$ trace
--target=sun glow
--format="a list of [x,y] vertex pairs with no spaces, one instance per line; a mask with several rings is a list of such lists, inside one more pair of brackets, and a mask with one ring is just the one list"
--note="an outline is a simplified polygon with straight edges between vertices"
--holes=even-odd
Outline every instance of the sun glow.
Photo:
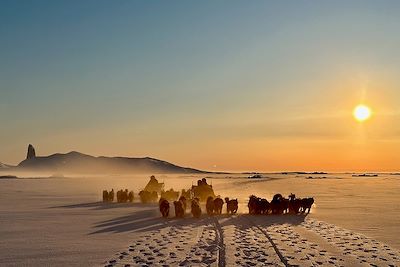
[[362,122],[370,118],[371,114],[371,110],[368,106],[360,104],[354,108],[353,115],[356,120],[360,122]]

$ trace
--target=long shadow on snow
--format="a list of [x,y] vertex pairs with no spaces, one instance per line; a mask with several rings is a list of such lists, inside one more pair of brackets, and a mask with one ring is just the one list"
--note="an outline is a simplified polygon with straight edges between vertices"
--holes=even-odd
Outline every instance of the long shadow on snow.
[[110,203],[98,201],[99,202],[92,202],[73,204],[68,205],[54,206],[48,208],[90,208],[93,210],[102,210],[116,208],[128,208],[137,207],[154,208],[158,205],[157,204],[153,204],[133,203]]
[[[297,225],[302,223],[305,219],[306,215],[271,215],[265,216],[261,215],[257,216],[251,215],[225,215],[211,216],[204,215],[199,219],[193,218],[190,214],[185,218],[161,218],[158,211],[152,208],[134,212],[131,214],[125,216],[121,216],[113,219],[99,222],[93,227],[96,229],[101,228],[90,233],[91,234],[107,233],[112,232],[116,233],[127,232],[136,232],[160,230],[164,228],[173,226],[177,227],[194,225],[194,227],[211,223],[217,223],[217,220],[226,218],[226,220],[222,220],[221,226],[234,225],[241,229],[246,229],[255,226],[260,227],[264,229],[270,226],[278,224],[286,224]],[[247,220],[239,220],[245,218]]]
[[[233,225],[240,229],[245,230],[254,226],[260,227],[260,228],[265,230],[268,227],[275,225],[281,225],[285,224],[290,225],[299,225],[305,221],[307,214],[293,215],[257,215],[241,214],[239,215],[221,215],[217,218],[221,219],[226,218],[226,220],[220,220],[221,227]],[[239,220],[243,218],[245,220]]]

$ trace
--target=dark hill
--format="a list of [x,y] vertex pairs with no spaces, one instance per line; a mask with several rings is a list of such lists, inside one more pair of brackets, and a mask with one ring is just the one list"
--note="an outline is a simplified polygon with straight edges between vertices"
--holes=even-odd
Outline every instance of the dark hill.
[[113,157],[96,157],[73,151],[65,154],[61,154],[59,153],[48,156],[34,156],[23,161],[15,168],[19,171],[30,171],[47,172],[68,174],[72,173],[87,174],[108,174],[145,173],[203,173],[203,171],[190,168],[182,167],[160,160],[147,157],[143,158]]

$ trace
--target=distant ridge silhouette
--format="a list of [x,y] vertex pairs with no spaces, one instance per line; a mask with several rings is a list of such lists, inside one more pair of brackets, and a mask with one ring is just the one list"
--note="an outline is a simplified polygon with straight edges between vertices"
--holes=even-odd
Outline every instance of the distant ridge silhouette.
[[81,174],[116,174],[139,173],[207,173],[204,171],[178,166],[168,162],[148,157],[141,158],[119,157],[109,157],[101,156],[97,157],[74,151],[64,154],[58,153],[47,156],[37,156],[31,151],[35,151],[32,145],[29,145],[27,159],[24,160],[15,167],[12,168],[17,171],[27,171],[48,172],[68,174],[78,173]]

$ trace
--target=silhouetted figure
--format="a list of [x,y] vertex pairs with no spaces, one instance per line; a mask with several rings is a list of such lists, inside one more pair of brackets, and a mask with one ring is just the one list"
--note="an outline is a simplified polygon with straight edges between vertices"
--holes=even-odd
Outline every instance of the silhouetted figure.
[[231,200],[227,197],[226,196],[225,201],[227,205],[227,213],[230,214],[235,214],[237,212],[238,208],[238,201],[237,199],[233,199]]
[[199,200],[200,199],[196,198],[192,200],[191,207],[191,212],[194,218],[200,218],[201,216],[201,212],[202,214],[199,202]]
[[207,213],[209,216],[212,215],[213,215],[215,206],[214,204],[214,200],[213,197],[209,196],[207,199],[206,205],[206,209]]
[[197,182],[197,186],[192,186],[191,192],[192,191],[194,197],[199,199],[201,202],[205,202],[209,196],[213,197],[214,199],[215,195],[212,186],[207,184],[206,178],[201,179],[203,180],[198,180]]
[[161,213],[164,218],[168,217],[169,215],[170,206],[168,200],[164,199],[161,198],[159,202],[159,209]]
[[218,197],[214,199],[214,213],[217,214],[221,214],[222,212],[222,210],[224,202],[220,197]]
[[159,183],[155,176],[153,174],[150,178],[150,180],[147,184],[144,189],[144,191],[152,192],[154,191],[158,193],[159,195],[164,188],[164,183]]
[[175,211],[175,216],[178,218],[183,218],[184,216],[185,210],[184,212],[183,203],[180,201],[174,201]]

